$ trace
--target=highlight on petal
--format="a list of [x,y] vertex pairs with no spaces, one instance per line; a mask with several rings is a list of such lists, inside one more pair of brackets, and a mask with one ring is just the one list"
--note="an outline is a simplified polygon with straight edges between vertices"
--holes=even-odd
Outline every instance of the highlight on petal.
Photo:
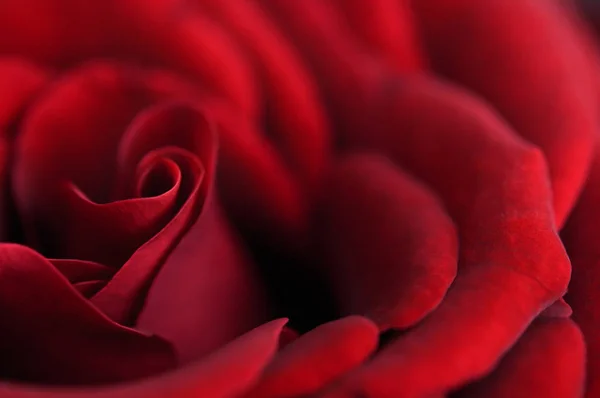
[[585,364],[585,343],[581,332],[575,323],[568,319],[541,319],[534,322],[517,343],[499,363],[496,369],[487,377],[472,384],[452,395],[453,398],[501,398],[506,397],[523,398],[538,397],[559,398],[575,398],[582,397],[584,392]]
[[540,152],[521,141],[491,112],[465,94],[439,83],[418,80],[389,87],[388,94],[377,106],[381,113],[377,125],[382,127],[353,138],[354,146],[372,149],[385,154],[430,185],[439,195],[458,227],[461,245],[458,275],[441,305],[418,326],[386,347],[372,362],[340,384],[338,392],[360,392],[377,395],[388,389],[397,397],[427,395],[449,390],[490,371],[498,358],[511,347],[533,319],[565,293],[570,274],[570,264],[556,232],[544,159]]
[[385,157],[368,154],[356,154],[343,157],[335,163],[325,186],[324,198],[319,208],[315,230],[315,239],[321,247],[322,258],[319,266],[329,277],[329,283],[337,292],[338,305],[344,313],[365,315],[376,322],[381,330],[410,327],[427,315],[441,302],[456,274],[458,245],[456,233],[452,221],[447,215],[439,202],[429,190],[404,173]]
[[266,130],[277,145],[286,160],[302,182],[312,190],[322,177],[330,149],[330,134],[321,101],[317,94],[317,87],[291,44],[283,37],[261,9],[248,1],[227,0],[218,2],[202,0],[196,0],[212,17],[225,27],[250,56],[265,95],[265,108]]
[[248,394],[244,395],[245,398],[281,398],[302,396],[313,393],[353,368],[365,360],[377,346],[378,330],[376,326],[364,317],[352,316],[324,324],[307,333],[285,347],[266,368],[261,378],[257,384]]
[[21,382],[33,382],[49,384],[92,384],[125,381],[155,374],[173,368],[175,364],[174,352],[167,342],[155,336],[147,335],[114,323],[87,302],[50,262],[29,248],[13,244],[1,244],[0,250],[0,352],[2,357],[10,360],[0,362],[0,375]]
[[598,126],[598,104],[595,92],[594,71],[564,11],[553,1],[521,0],[510,1],[502,0],[479,1],[475,0],[448,1],[444,0],[426,0],[414,2],[415,13],[435,70],[481,95],[493,105],[519,134],[542,150],[547,160],[553,187],[553,196],[557,225],[562,226],[582,187],[591,161],[593,136]]
[[165,398],[169,397],[186,398],[231,398],[238,397],[256,383],[261,373],[276,353],[280,333],[286,320],[276,320],[258,327],[207,357],[178,370],[145,380],[108,387],[80,388],[39,388],[14,384],[0,383],[0,396],[8,398]]

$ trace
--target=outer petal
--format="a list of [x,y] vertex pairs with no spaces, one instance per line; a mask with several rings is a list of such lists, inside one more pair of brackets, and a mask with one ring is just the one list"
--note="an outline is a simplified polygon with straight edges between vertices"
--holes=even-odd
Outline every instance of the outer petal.
[[373,352],[377,344],[378,331],[375,325],[363,317],[349,317],[322,325],[309,332],[284,348],[267,367],[257,385],[244,398],[282,398],[303,396],[315,392],[325,385],[361,363]]
[[540,153],[521,142],[485,108],[465,95],[438,84],[415,82],[397,86],[397,91],[386,98],[386,105],[378,104],[383,116],[379,132],[370,131],[355,141],[358,146],[366,146],[388,154],[433,186],[440,195],[459,227],[461,246],[459,273],[450,291],[438,309],[419,326],[387,347],[375,360],[356,375],[349,378],[342,391],[362,391],[386,397],[386,391],[396,397],[412,397],[444,391],[490,371],[498,357],[512,345],[534,317],[564,293],[570,273],[569,263],[555,230],[545,166]]
[[[266,4],[310,61],[322,84],[330,92],[342,140],[352,148],[371,149],[386,154],[429,185],[440,195],[449,213],[457,223],[461,234],[461,256],[458,276],[453,287],[439,308],[418,327],[388,347],[383,355],[343,383],[339,391],[384,394],[385,390],[396,397],[438,393],[490,371],[498,357],[512,345],[535,316],[564,294],[570,273],[569,262],[556,233],[545,163],[540,151],[524,143],[489,110],[463,93],[446,86],[423,81],[405,81],[382,74],[348,38],[348,33],[335,20],[335,14],[322,2],[299,3],[276,0],[260,0]],[[472,341],[477,338],[486,338],[474,351]],[[490,324],[498,324],[493,333],[486,333]]]
[[593,135],[598,123],[594,82],[585,53],[562,11],[551,1],[523,0],[485,0],[425,0],[415,2],[415,12],[423,31],[426,44],[436,70],[480,94],[492,103],[522,136],[542,149],[547,159],[552,180],[557,224],[562,225],[571,209],[582,186],[591,160]]
[[147,380],[110,387],[97,387],[62,389],[27,387],[8,384],[0,384],[0,396],[8,398],[174,398],[233,398],[237,397],[255,383],[260,374],[276,352],[280,333],[285,321],[277,320],[266,324],[255,329],[206,358],[179,370]]
[[0,321],[0,374],[5,378],[23,381],[32,381],[50,384],[85,384],[123,381],[155,374],[173,367],[175,363],[172,349],[164,340],[129,329],[112,322],[87,302],[53,266],[50,262],[28,248],[11,244],[2,244],[0,248]]
[[453,224],[431,192],[395,167],[389,160],[373,155],[350,155],[337,162],[325,186],[324,200],[317,217],[316,241],[320,243],[324,257],[320,266],[330,277],[330,285],[336,288],[339,306],[345,313],[365,315],[376,321],[381,329],[410,327],[419,321],[440,303],[456,274],[458,243]]
[[598,206],[600,199],[600,138],[596,146],[596,152],[588,180],[580,199],[566,225],[562,236],[573,265],[573,272],[567,300],[573,309],[573,318],[581,328],[586,339],[588,353],[587,355],[588,383],[586,396],[591,398],[600,394],[600,315],[598,311],[598,304],[600,297],[598,290],[598,284],[600,280],[600,249],[597,243],[597,237],[600,232],[600,210]]
[[535,321],[519,341],[501,361],[491,375],[482,380],[477,382],[452,396],[458,398],[474,397],[497,398],[511,397],[518,398],[543,397],[554,398],[577,398],[582,396],[584,392],[585,360],[585,344],[581,332],[573,321],[566,319],[543,319]]

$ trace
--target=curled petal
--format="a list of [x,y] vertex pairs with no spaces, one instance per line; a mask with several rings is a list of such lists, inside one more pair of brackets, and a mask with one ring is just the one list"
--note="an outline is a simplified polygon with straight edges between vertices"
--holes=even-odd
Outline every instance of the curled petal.
[[461,398],[499,398],[503,397],[526,398],[534,397],[563,398],[577,398],[583,396],[584,388],[585,364],[585,344],[580,330],[573,321],[566,319],[542,319],[534,322],[528,330],[502,360],[492,374],[457,393],[452,397]]
[[276,320],[258,327],[207,357],[178,370],[145,380],[108,387],[56,388],[40,388],[0,383],[0,396],[7,398],[168,398],[172,397],[185,398],[234,398],[246,391],[255,383],[263,370],[276,353],[280,333],[286,320]]
[[[182,195],[177,200],[182,204],[177,213],[163,229],[137,249],[111,280],[109,284],[94,296],[91,300],[113,319],[120,322],[129,321],[141,304],[135,300],[155,275],[165,258],[200,215],[205,201],[211,190],[214,176],[217,149],[216,134],[202,113],[196,109],[183,104],[169,104],[150,109],[136,120],[127,136],[142,137],[124,151],[133,158],[146,151],[135,152],[143,148],[150,151],[157,146],[162,153],[157,152],[157,156],[169,158],[179,166],[184,179],[182,183]],[[185,143],[189,137],[194,145],[190,145],[188,150],[178,146]],[[202,177],[206,169],[206,178]],[[125,145],[130,141],[124,140]]]
[[376,321],[381,329],[409,327],[418,322],[441,302],[456,273],[458,243],[453,224],[431,192],[395,167],[388,159],[374,155],[352,155],[343,158],[334,165],[332,173],[325,186],[324,199],[319,212],[316,241],[321,243],[324,256],[320,268],[325,269],[337,291],[339,305],[345,313],[365,315]]
[[376,348],[378,337],[377,327],[365,318],[354,316],[345,318],[322,325],[302,336],[284,348],[274,359],[265,370],[260,380],[254,388],[244,398],[291,398],[313,393],[364,361]]
[[[494,105],[520,135],[542,149],[547,160],[551,177],[557,224],[562,226],[576,199],[584,182],[591,160],[593,136],[598,124],[597,107],[593,76],[585,51],[570,26],[564,11],[554,1],[520,0],[513,1],[497,0],[484,1],[472,0],[449,1],[443,0],[415,1],[415,10],[434,69],[478,93]],[[523,26],[528,26],[525,39]]]
[[12,244],[2,244],[0,248],[0,309],[3,315],[0,320],[0,353],[7,362],[1,362],[0,374],[13,380],[42,382],[49,384],[85,384],[123,381],[146,376],[170,369],[175,365],[174,354],[169,344],[159,338],[141,333],[114,323],[87,302],[53,266],[50,262],[28,248]]

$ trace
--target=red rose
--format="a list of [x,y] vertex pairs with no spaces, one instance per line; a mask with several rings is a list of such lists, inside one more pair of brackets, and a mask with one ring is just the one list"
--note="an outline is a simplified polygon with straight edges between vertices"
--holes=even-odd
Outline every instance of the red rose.
[[[0,168],[2,219],[0,254],[0,398],[139,397],[385,397],[594,397],[599,388],[598,325],[593,309],[598,254],[594,242],[597,166],[595,147],[598,126],[597,59],[591,34],[570,3],[532,0],[329,0],[163,0],[147,1],[7,0],[0,4]],[[584,385],[586,344],[589,360],[587,389]]]

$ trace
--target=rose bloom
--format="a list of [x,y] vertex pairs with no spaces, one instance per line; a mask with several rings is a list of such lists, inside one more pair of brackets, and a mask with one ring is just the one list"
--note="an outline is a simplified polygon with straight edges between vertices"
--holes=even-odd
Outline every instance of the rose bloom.
[[0,1],[0,388],[1,398],[275,398],[600,397],[600,293],[600,224],[599,55],[591,20],[600,21],[599,9],[566,0],[6,0]]

